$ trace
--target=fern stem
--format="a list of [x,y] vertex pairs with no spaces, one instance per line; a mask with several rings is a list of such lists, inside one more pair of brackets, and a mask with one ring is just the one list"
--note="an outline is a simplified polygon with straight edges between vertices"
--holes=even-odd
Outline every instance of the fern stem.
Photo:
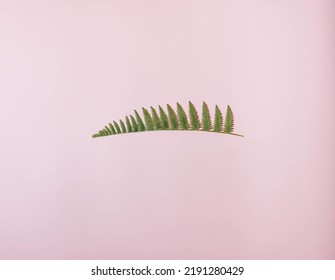
[[[200,129],[202,130],[175,130],[173,131],[180,132],[204,132],[208,133],[223,134],[228,135],[241,137],[245,137],[244,135],[233,133],[218,132],[212,131],[207,131]],[[136,133],[149,132],[170,132],[173,130],[154,130],[150,131],[144,130],[146,131],[140,131]],[[103,137],[101,135],[97,134],[93,134],[92,137],[93,138]],[[112,136],[121,135],[124,133],[114,135]],[[102,135],[105,136],[111,136],[109,135]],[[100,136],[93,136],[95,135],[99,135]]]

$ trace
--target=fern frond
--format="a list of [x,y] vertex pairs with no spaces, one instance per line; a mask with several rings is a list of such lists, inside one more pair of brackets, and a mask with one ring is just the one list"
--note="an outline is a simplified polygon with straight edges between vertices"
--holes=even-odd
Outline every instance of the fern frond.
[[172,130],[177,130],[179,127],[178,119],[176,114],[172,107],[168,104],[167,103],[167,107],[169,122],[171,131]]
[[126,121],[127,129],[128,133],[129,133],[133,132],[131,124],[129,120],[128,116],[126,116]]
[[146,130],[145,127],[144,123],[138,112],[135,110],[134,110],[137,123],[138,131],[144,131]]
[[156,130],[160,130],[162,127],[160,118],[159,118],[157,113],[155,109],[152,107],[150,107],[151,109],[152,118],[155,131]]
[[127,133],[127,131],[124,123],[121,119],[119,120],[122,132],[123,133]]
[[146,128],[149,131],[154,130],[154,126],[153,121],[150,114],[149,113],[147,109],[143,108],[142,109],[145,122]]
[[178,103],[177,104],[177,113],[180,126],[181,129],[183,130],[187,130],[189,129],[189,125],[187,117],[184,110],[183,110],[182,106]]
[[125,122],[120,119],[119,122],[113,121],[91,136],[94,138],[118,134],[159,130],[174,130],[197,131],[220,133],[228,134],[236,136],[244,136],[239,134],[233,133],[234,125],[234,115],[229,105],[228,104],[226,114],[224,120],[220,109],[217,105],[215,106],[214,121],[213,126],[209,109],[207,104],[203,101],[202,110],[201,122],[198,113],[194,105],[189,100],[189,112],[188,117],[181,105],[177,101],[176,106],[176,111],[167,103],[167,114],[161,106],[158,106],[157,112],[154,107],[150,106],[151,113],[146,108],[142,107],[143,119],[138,112],[134,110],[135,115],[126,116]]
[[211,120],[210,114],[208,106],[205,102],[203,102],[202,111],[202,126],[203,130],[208,131],[210,131],[212,129]]
[[234,116],[232,111],[229,105],[227,107],[225,119],[224,128],[224,133],[232,133],[234,128]]
[[216,104],[215,109],[214,126],[214,131],[217,132],[222,132],[223,130],[223,119],[222,114],[218,106]]
[[198,114],[196,109],[193,104],[189,101],[189,115],[191,127],[192,130],[199,130],[200,128],[200,122]]
[[134,132],[138,132],[138,126],[136,122],[134,117],[131,115],[130,116],[130,117],[132,125],[132,131]]
[[161,106],[159,106],[159,111],[160,115],[161,125],[162,129],[165,130],[169,129],[169,126],[167,114],[166,114]]
[[117,134],[121,134],[121,130],[118,124],[118,122],[117,124],[114,120],[113,123]]

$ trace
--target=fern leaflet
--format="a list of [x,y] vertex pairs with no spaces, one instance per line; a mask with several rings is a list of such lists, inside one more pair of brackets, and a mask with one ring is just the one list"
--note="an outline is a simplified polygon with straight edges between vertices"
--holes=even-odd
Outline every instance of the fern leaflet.
[[146,127],[146,130],[151,131],[149,130],[154,130],[154,126],[151,116],[148,111],[147,109],[143,108],[142,109],[143,113]]
[[118,134],[122,133],[121,132],[121,130],[118,124],[118,122],[117,124],[114,120],[113,122],[114,126],[117,133]]
[[208,131],[210,131],[212,127],[211,123],[211,119],[208,106],[205,102],[203,102],[202,111],[202,126],[203,130]]
[[227,107],[225,119],[224,129],[224,133],[232,133],[234,128],[234,116],[232,111],[229,105]]
[[133,116],[131,115],[130,115],[132,126],[132,131],[134,132],[138,132],[138,126]]
[[185,113],[185,112],[182,107],[178,102],[177,104],[177,109],[178,121],[179,119],[180,126],[182,130],[187,130],[189,129],[189,125],[186,114]]
[[214,126],[214,131],[217,132],[221,132],[223,129],[223,119],[222,114],[218,106],[216,104],[215,109]]
[[166,114],[161,106],[159,106],[160,118],[161,122],[161,126],[163,130],[165,130],[169,129],[169,126],[167,114]]
[[155,109],[152,106],[150,107],[151,109],[152,116],[154,128],[155,130],[159,130],[162,129],[162,126],[160,118],[159,118],[157,113]]
[[139,114],[136,110],[134,110],[137,123],[138,131],[145,131],[145,126],[142,119],[141,118]]
[[189,116],[191,125],[191,129],[194,130],[199,130],[200,128],[200,121],[199,116],[196,109],[193,104],[189,101]]
[[110,122],[109,124],[110,129],[112,133],[112,134],[116,134],[116,132],[114,127]]
[[127,133],[127,132],[124,122],[121,120],[119,120],[122,132],[123,133]]
[[128,116],[126,116],[126,121],[127,129],[128,133],[129,133],[133,132],[131,124],[129,120]]

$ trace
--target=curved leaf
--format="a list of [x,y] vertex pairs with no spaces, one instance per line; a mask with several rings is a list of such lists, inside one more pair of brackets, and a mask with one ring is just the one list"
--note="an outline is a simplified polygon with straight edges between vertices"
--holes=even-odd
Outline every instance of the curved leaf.
[[207,104],[203,101],[202,108],[202,114],[201,123],[200,121],[198,113],[194,105],[189,100],[189,115],[186,114],[182,106],[177,102],[176,112],[168,103],[167,106],[167,114],[161,106],[158,106],[158,110],[150,106],[151,113],[142,106],[144,121],[136,110],[134,110],[135,116],[131,115],[125,117],[125,122],[120,119],[118,123],[113,121],[96,133],[91,136],[94,138],[125,133],[146,131],[159,130],[176,130],[199,131],[222,133],[238,136],[244,136],[239,134],[233,133],[234,125],[234,115],[229,105],[228,104],[224,121],[221,111],[217,105],[215,106],[214,121],[213,126],[209,109]]

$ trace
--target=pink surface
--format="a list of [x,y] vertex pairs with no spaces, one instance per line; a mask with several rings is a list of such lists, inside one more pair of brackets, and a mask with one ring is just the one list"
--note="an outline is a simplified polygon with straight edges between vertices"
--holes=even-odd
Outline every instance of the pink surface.
[[[66,0],[43,1],[0,0],[0,127],[0,259],[293,259],[335,259],[335,109],[334,84],[335,64],[335,2],[331,0],[284,0],[138,1]],[[222,108],[231,105],[236,117],[236,133],[245,134],[245,138],[193,132],[172,132],[146,133],[91,139],[91,135],[113,119],[118,119],[144,106],[179,102],[186,106],[189,99],[199,108],[205,99],[212,110],[216,103]]]

